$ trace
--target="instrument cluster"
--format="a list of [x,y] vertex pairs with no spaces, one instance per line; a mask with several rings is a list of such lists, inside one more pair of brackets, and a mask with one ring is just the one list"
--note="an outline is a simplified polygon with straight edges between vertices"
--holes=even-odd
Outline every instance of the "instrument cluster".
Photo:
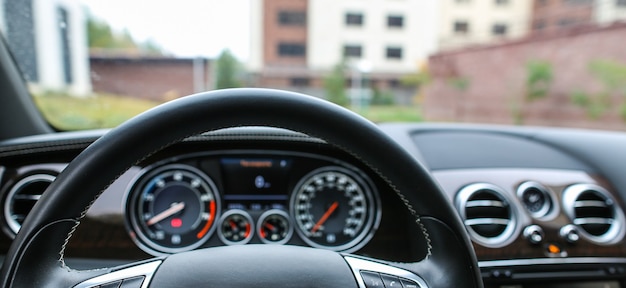
[[380,198],[377,190],[371,179],[360,169],[340,160],[312,154],[289,152],[223,151],[219,153],[196,154],[173,158],[144,168],[132,182],[125,196],[125,220],[127,229],[134,242],[145,251],[153,255],[162,255],[206,247],[253,243],[302,245],[338,251],[353,252],[361,248],[371,239],[381,220]]

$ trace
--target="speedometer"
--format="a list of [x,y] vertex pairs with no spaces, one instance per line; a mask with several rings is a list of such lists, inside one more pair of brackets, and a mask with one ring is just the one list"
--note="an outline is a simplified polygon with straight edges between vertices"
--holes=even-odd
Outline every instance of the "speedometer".
[[314,247],[342,251],[352,252],[363,246],[372,235],[374,229],[380,220],[380,214],[377,210],[379,200],[374,194],[372,187],[364,177],[358,175],[354,172],[344,168],[335,166],[328,166],[313,171],[305,176],[296,186],[291,196],[291,212],[295,220],[297,233],[306,243]]
[[131,188],[126,200],[127,222],[131,237],[138,245],[148,252],[155,255],[180,252],[190,250],[200,246],[209,238],[214,229],[214,222],[219,213],[220,204],[215,184],[202,172],[192,167],[184,165],[166,165],[142,176],[135,186]]

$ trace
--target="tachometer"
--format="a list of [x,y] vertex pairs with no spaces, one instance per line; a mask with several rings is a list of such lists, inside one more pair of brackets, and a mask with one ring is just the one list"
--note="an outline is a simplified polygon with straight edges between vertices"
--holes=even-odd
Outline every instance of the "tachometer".
[[371,187],[366,179],[347,169],[334,166],[330,166],[317,169],[305,176],[297,185],[291,196],[291,212],[295,221],[296,231],[305,242],[314,247],[323,248],[339,251],[353,252],[363,246],[372,235],[373,227],[377,226],[380,219],[380,214],[377,209],[379,200],[374,194]]
[[185,165],[167,165],[142,176],[135,186],[131,188],[126,200],[127,222],[131,237],[138,245],[151,254],[173,253],[190,250],[200,246],[208,239],[213,232],[215,219],[219,214],[220,205],[216,186],[204,173],[192,167]]

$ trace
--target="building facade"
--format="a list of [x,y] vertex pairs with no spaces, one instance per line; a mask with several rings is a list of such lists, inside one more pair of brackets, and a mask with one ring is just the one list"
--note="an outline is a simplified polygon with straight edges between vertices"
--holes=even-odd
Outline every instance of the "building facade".
[[440,0],[441,5],[439,22],[438,41],[440,50],[447,50],[470,45],[492,43],[502,40],[517,38],[527,35],[529,30],[528,23],[531,17],[532,1],[524,0]]
[[252,2],[252,38],[251,57],[248,67],[255,76],[257,86],[284,88],[321,96],[322,78],[337,65],[344,63],[347,68],[348,86],[363,79],[367,79],[365,86],[386,89],[400,89],[399,79],[408,73],[416,72],[418,68],[437,47],[436,31],[431,28],[435,25],[438,8],[438,1],[407,0],[403,1],[373,0],[368,1],[350,0],[266,0]]
[[608,25],[614,22],[626,20],[626,0],[568,0],[564,1],[560,0],[534,0],[531,24],[531,29],[533,33],[548,33],[557,30],[569,29],[582,26],[604,25]]
[[78,1],[72,0],[26,0],[20,1],[0,0],[0,26],[3,34],[26,80],[35,91],[60,91],[79,96],[86,95],[91,92],[91,86],[89,74],[89,63],[84,10]]

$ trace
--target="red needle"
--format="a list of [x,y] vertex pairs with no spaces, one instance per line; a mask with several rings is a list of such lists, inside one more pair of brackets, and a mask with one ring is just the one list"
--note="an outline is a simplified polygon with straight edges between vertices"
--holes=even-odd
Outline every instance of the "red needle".
[[236,231],[238,230],[237,227],[236,223],[232,220],[230,220],[229,223],[231,227],[232,230]]
[[315,233],[326,221],[329,217],[336,209],[338,207],[338,203],[336,200],[328,209],[318,221],[315,225],[311,230],[311,233]]
[[272,231],[275,231],[276,230],[275,226],[271,225],[271,224],[266,222],[264,225],[266,228]]

